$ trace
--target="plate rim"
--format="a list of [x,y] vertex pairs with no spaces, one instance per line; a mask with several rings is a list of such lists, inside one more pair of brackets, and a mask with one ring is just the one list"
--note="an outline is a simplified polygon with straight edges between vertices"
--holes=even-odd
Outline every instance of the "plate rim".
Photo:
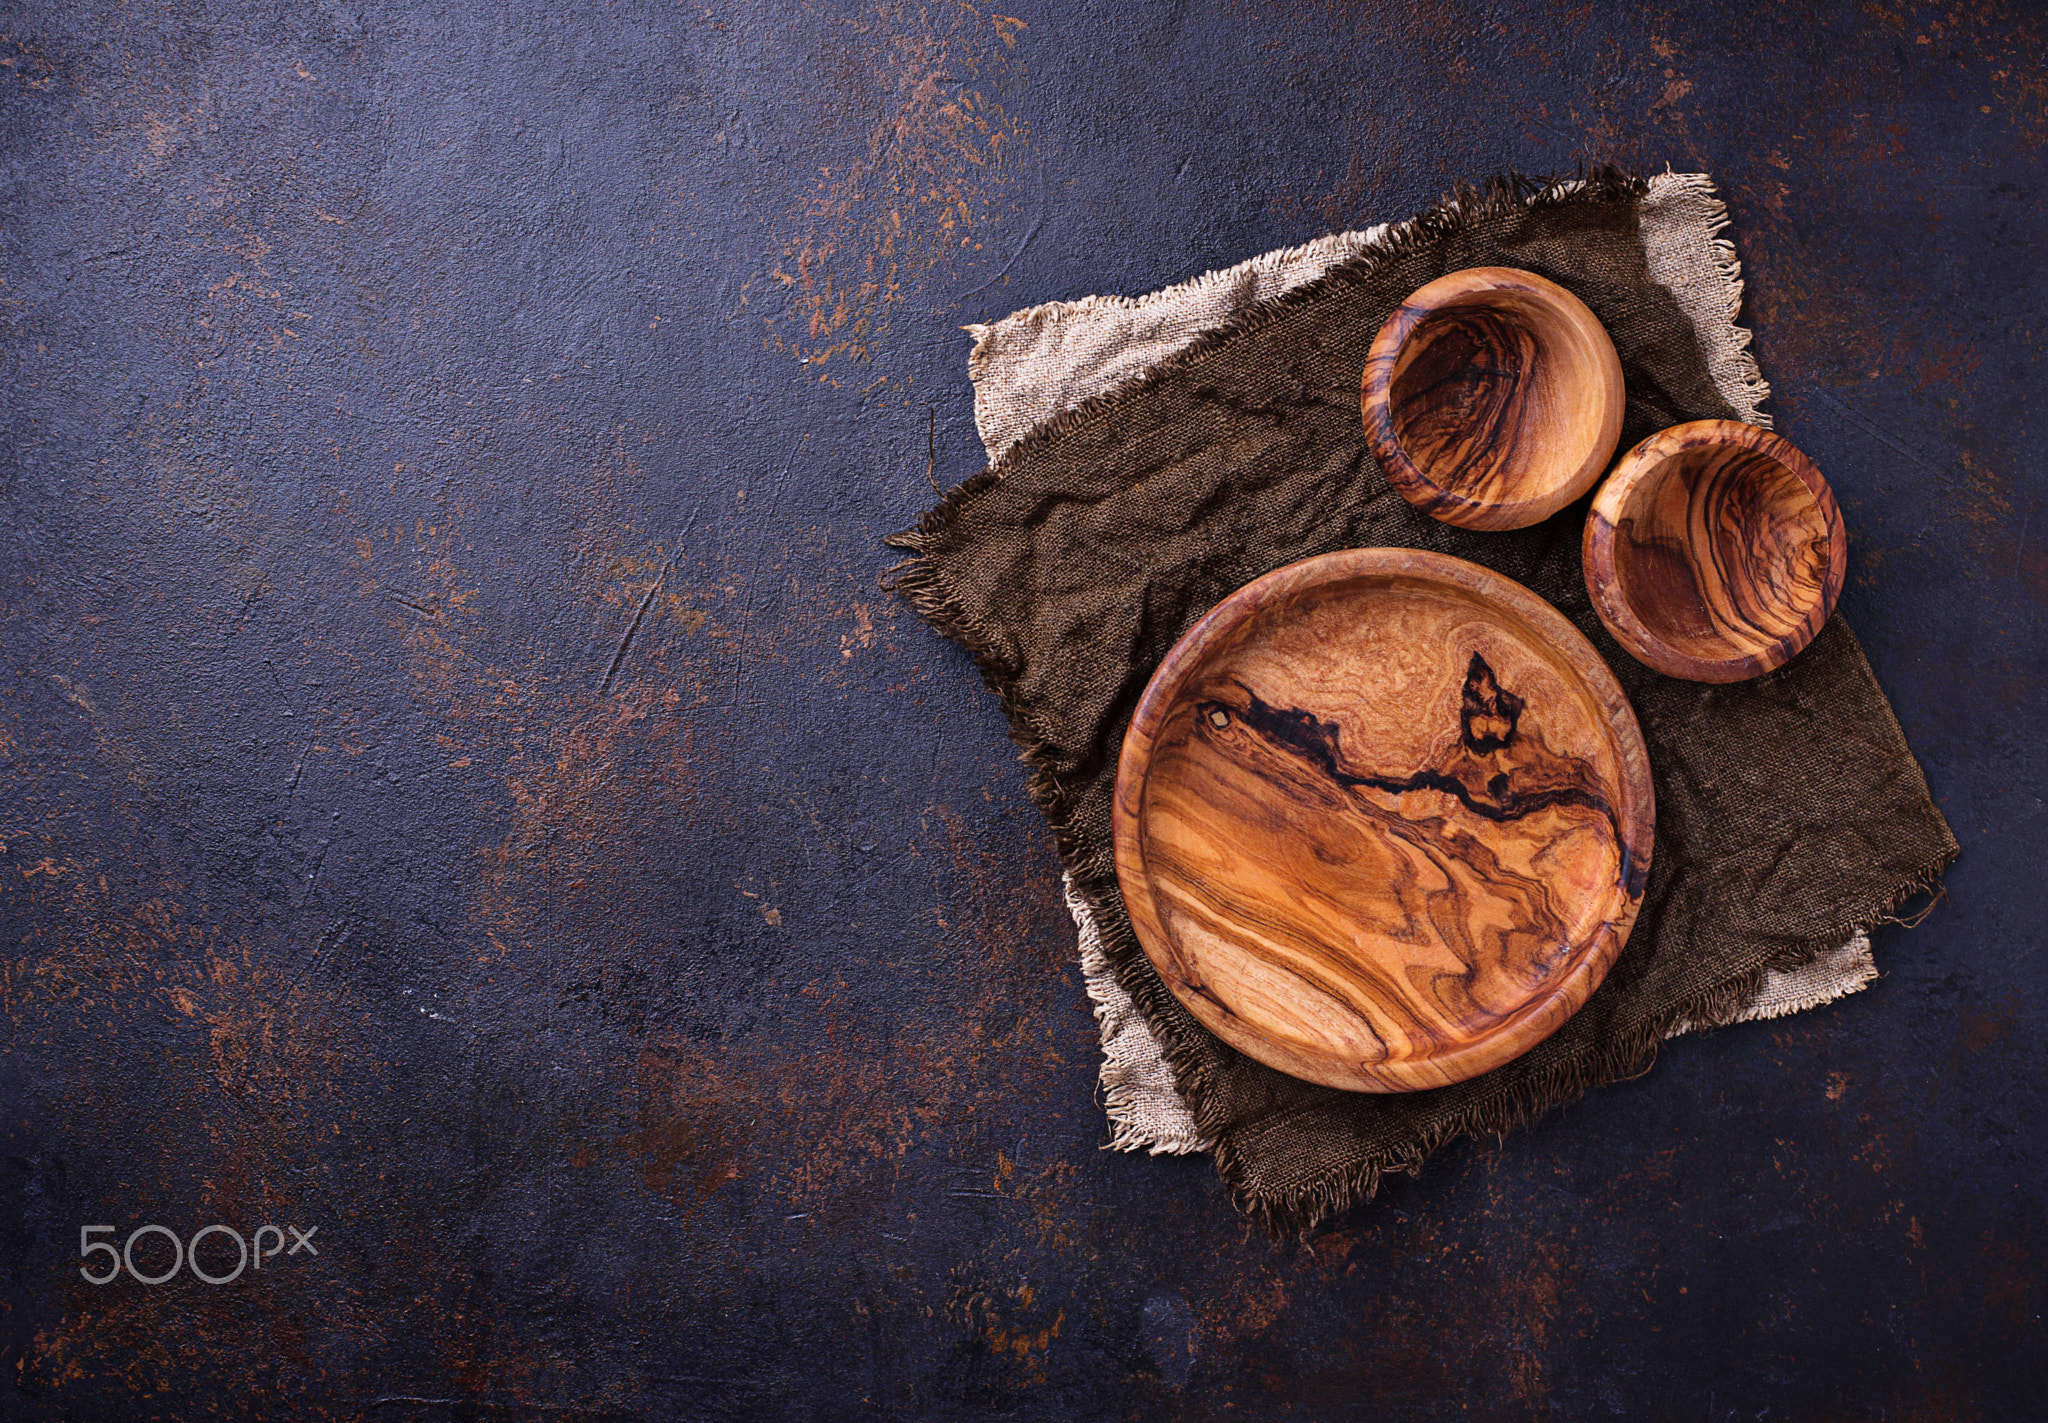
[[1320,1085],[1361,1092],[1417,1091],[1466,1081],[1527,1052],[1557,1030],[1592,996],[1630,936],[1644,893],[1615,884],[1619,905],[1545,994],[1529,1000],[1504,1027],[1428,1057],[1369,1067],[1310,1057],[1267,1039],[1195,985],[1160,919],[1142,848],[1143,789],[1159,733],[1187,684],[1214,651],[1267,605],[1321,586],[1367,578],[1402,578],[1442,584],[1503,609],[1550,643],[1608,716],[1606,729],[1620,765],[1623,841],[1640,849],[1641,885],[1646,885],[1654,850],[1655,800],[1647,750],[1635,712],[1612,669],[1586,636],[1546,599],[1504,575],[1467,560],[1422,549],[1375,547],[1339,550],[1293,562],[1250,581],[1223,599],[1179,638],[1150,677],[1121,743],[1112,804],[1112,849],[1119,889],[1140,946],[1174,998],[1223,1041],[1272,1068]]

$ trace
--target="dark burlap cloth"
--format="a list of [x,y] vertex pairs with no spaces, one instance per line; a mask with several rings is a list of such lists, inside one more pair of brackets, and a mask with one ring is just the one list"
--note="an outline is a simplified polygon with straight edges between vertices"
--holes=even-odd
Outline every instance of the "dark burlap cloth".
[[[1674,1022],[1719,1021],[1773,969],[1802,964],[1931,887],[1958,849],[1854,636],[1839,616],[1785,669],[1746,683],[1716,686],[1662,678],[1625,655],[1592,613],[1580,567],[1583,502],[1532,528],[1500,534],[1463,531],[1419,514],[1388,487],[1363,439],[1358,390],[1365,351],[1388,313],[1411,291],[1447,271],[1488,264],[1532,269],[1574,291],[1602,320],[1621,356],[1629,395],[1621,448],[1682,420],[1735,417],[1707,374],[1687,316],[1648,272],[1637,220],[1641,183],[1608,171],[1570,192],[1502,180],[1426,213],[1386,246],[1242,314],[1138,381],[1053,418],[891,543],[915,552],[888,580],[939,631],[970,649],[1003,703],[1067,871],[1098,912],[1116,975],[1153,1027],[1234,1199],[1276,1234],[1293,1233],[1370,1196],[1386,1170],[1412,1170],[1454,1136],[1506,1130],[1597,1085],[1643,1072]],[[1362,1095],[1306,1084],[1254,1062],[1210,1035],[1167,992],[1133,935],[1113,870],[1110,808],[1121,737],[1151,673],[1175,641],[1215,603],[1256,576],[1307,556],[1358,546],[1407,546],[1449,553],[1493,568],[1549,599],[1594,642],[1631,698],[1648,745],[1656,792],[1655,857],[1640,919],[1603,985],[1561,1031],[1518,1060],[1460,1085],[1412,1094]]]

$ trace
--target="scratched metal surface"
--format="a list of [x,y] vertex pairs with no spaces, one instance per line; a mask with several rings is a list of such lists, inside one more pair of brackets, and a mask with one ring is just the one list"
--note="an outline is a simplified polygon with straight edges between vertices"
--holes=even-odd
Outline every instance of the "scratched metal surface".
[[[0,907],[7,1417],[612,1418],[2023,1418],[2048,1411],[2044,1308],[2043,613],[2048,567],[2042,448],[2044,15],[2029,5],[1566,6],[962,5],[116,5],[80,0],[1,13],[6,451],[0,471]],[[1300,1249],[1271,1247],[1229,1209],[1206,1162],[1104,1153],[1093,1040],[1050,850],[994,707],[963,658],[876,591],[880,539],[927,505],[927,419],[942,483],[977,470],[959,324],[1046,298],[1143,290],[1331,229],[1409,212],[1459,178],[1590,157],[1718,173],[1740,224],[1754,325],[1782,427],[1832,478],[1855,532],[1845,603],[1966,851],[1925,927],[1877,935],[1886,978],[1834,1009],[1673,1045],[1656,1069],[1501,1142],[1458,1146]],[[79,1227],[311,1225],[313,1246],[224,1285],[81,1281]]]

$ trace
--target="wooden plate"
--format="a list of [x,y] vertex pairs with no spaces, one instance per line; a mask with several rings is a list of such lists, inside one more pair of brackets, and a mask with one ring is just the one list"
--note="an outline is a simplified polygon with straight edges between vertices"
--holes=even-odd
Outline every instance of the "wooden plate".
[[1560,613],[1521,585],[1467,561],[1410,549],[1362,549],[1323,555],[1273,572],[1234,593],[1177,642],[1148,685],[1122,747],[1114,803],[1114,854],[1123,897],[1141,944],[1171,990],[1209,1028],[1244,1053],[1304,1080],[1360,1091],[1410,1091],[1462,1081],[1522,1054],[1553,1032],[1592,994],[1627,938],[1638,910],[1652,850],[1654,803],[1646,750],[1627,698],[1590,644]]

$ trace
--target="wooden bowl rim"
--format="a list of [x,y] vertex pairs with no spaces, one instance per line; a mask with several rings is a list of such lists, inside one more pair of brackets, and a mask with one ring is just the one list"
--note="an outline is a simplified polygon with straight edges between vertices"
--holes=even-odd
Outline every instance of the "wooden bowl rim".
[[[1646,746],[1631,704],[1611,669],[1586,637],[1551,604],[1517,582],[1482,566],[1447,555],[1409,548],[1361,548],[1315,556],[1267,573],[1231,593],[1180,638],[1153,672],[1122,742],[1112,804],[1113,858],[1126,910],[1141,947],[1167,987],[1209,1029],[1246,1055],[1298,1078],[1341,1089],[1376,1092],[1419,1090],[1463,1081],[1520,1056],[1556,1031],[1596,990],[1630,935],[1654,851],[1655,796]],[[1633,894],[1620,882],[1609,887],[1605,923],[1615,931],[1578,946],[1576,962],[1492,1031],[1432,1056],[1372,1067],[1371,1079],[1355,1066],[1343,1075],[1326,1058],[1322,1063],[1262,1036],[1238,1019],[1227,1025],[1215,1016],[1229,1010],[1199,1006],[1181,991],[1177,948],[1160,919],[1142,846],[1143,791],[1158,735],[1191,678],[1263,608],[1314,589],[1364,579],[1433,581],[1495,604],[1550,644],[1602,710],[1621,774],[1615,809],[1624,844],[1639,856],[1639,876]],[[1551,1022],[1550,1011],[1562,1003],[1566,1011]]]
[[[1361,379],[1361,412],[1368,443],[1390,483],[1410,501],[1440,520],[1461,526],[1494,530],[1517,528],[1535,524],[1585,494],[1599,479],[1618,441],[1627,397],[1618,353],[1604,325],[1582,300],[1558,283],[1526,269],[1485,266],[1459,269],[1424,284],[1396,307],[1379,329],[1368,352]],[[1599,335],[1593,349],[1603,409],[1600,427],[1579,470],[1571,478],[1527,499],[1475,500],[1446,489],[1430,478],[1408,453],[1393,420],[1391,390],[1400,349],[1423,322],[1442,311],[1496,291],[1514,291],[1550,304],[1566,322]]]
[[[1658,672],[1681,679],[1719,683],[1747,680],[1777,669],[1809,645],[1836,607],[1846,577],[1846,528],[1829,482],[1805,454],[1776,431],[1737,420],[1702,420],[1673,425],[1644,439],[1624,455],[1597,493],[1585,527],[1582,549],[1585,578],[1597,615],[1631,656]],[[1630,602],[1616,566],[1615,539],[1621,513],[1640,492],[1666,475],[1674,457],[1686,451],[1734,444],[1768,457],[1797,477],[1820,508],[1828,533],[1828,562],[1819,603],[1797,627],[1761,652],[1706,659],[1674,646],[1650,629]]]

